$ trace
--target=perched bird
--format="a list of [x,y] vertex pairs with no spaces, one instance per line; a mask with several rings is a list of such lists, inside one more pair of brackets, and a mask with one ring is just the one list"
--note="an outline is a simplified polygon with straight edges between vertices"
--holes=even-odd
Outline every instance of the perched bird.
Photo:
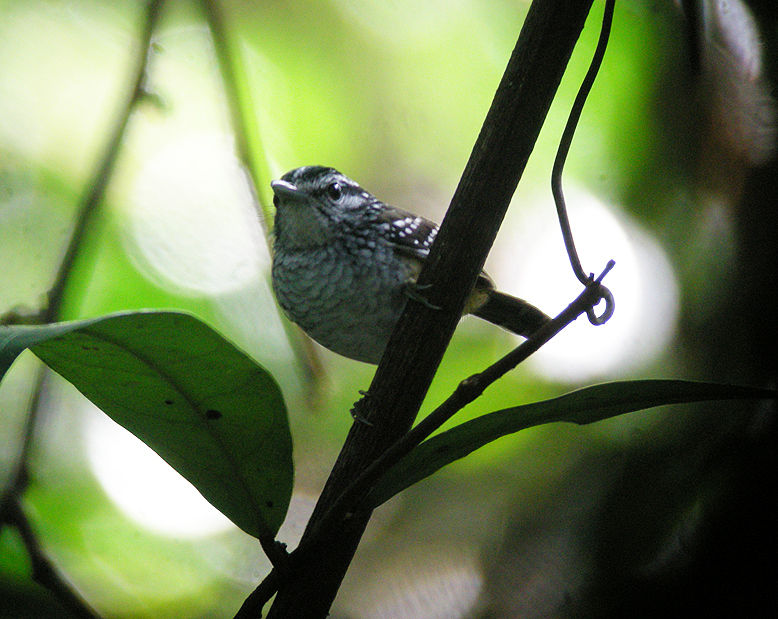
[[[438,226],[424,218],[385,204],[336,169],[318,166],[307,166],[293,169],[271,184],[274,193],[275,217],[272,270],[272,283],[279,303],[286,315],[316,341],[330,350],[355,360],[378,364],[394,326],[409,298],[417,296],[415,282],[438,230]],[[548,316],[527,302],[496,290],[489,276],[482,271],[466,303],[465,311],[527,338],[548,320]]]

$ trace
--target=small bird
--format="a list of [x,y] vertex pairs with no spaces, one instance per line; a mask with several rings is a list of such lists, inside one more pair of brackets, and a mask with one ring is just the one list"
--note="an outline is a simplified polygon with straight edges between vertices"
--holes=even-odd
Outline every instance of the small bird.
[[[427,219],[383,203],[352,180],[334,169],[320,166],[305,166],[290,171],[271,183],[276,208],[273,245],[272,282],[279,304],[290,320],[321,345],[348,358],[374,364],[379,362],[392,331],[409,298],[419,298],[415,283],[439,228]],[[498,291],[487,274],[481,272],[463,310],[527,338],[550,319],[546,314],[525,301]]]

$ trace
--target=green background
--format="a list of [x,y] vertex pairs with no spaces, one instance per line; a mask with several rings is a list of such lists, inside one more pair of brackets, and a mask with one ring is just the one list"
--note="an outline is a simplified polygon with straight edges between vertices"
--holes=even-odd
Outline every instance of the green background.
[[[774,556],[775,535],[761,499],[775,489],[775,417],[745,402],[642,412],[583,428],[556,423],[503,439],[457,463],[379,508],[334,607],[332,617],[600,616],[620,611],[697,605],[764,611],[773,600],[771,568],[755,570],[761,556]],[[687,30],[674,2],[620,2],[604,67],[585,110],[566,169],[572,212],[577,191],[594,197],[631,231],[630,242],[660,248],[672,281],[649,291],[674,298],[658,325],[651,321],[621,335],[620,361],[597,364],[599,328],[586,355],[597,370],[564,378],[531,365],[520,368],[460,415],[461,418],[554,395],[587,383],[623,377],[712,379],[763,386],[774,380],[775,164],[765,153],[772,134],[753,127],[746,78],[712,59],[714,69],[696,71]],[[196,313],[272,371],[285,396],[294,440],[297,485],[281,539],[293,545],[352,421],[348,412],[374,368],[307,346],[292,328],[285,330],[268,286],[268,261],[260,214],[230,211],[236,201],[250,204],[230,154],[231,114],[204,16],[195,2],[168,2],[154,41],[147,86],[152,95],[132,117],[99,219],[84,240],[62,319],[84,318],[130,308],[177,308]],[[523,2],[221,2],[263,205],[269,200],[269,181],[296,165],[319,163],[339,168],[383,200],[440,221],[473,144],[529,6]],[[0,311],[35,311],[55,274],[73,219],[127,91],[144,4],[133,2],[0,1]],[[44,549],[80,593],[106,617],[230,617],[268,569],[257,542],[233,527],[211,534],[160,533],[133,519],[112,502],[95,473],[89,456],[88,420],[99,414],[56,375],[47,380],[30,459],[31,485],[23,501]],[[532,237],[522,213],[545,212],[551,162],[566,114],[594,49],[602,3],[597,1],[487,267],[508,284],[509,265],[544,276],[545,265],[531,259],[517,239]],[[462,379],[509,350],[512,340],[488,324],[463,320],[425,403],[428,411]],[[29,564],[15,531],[0,533],[0,613],[10,617],[60,616],[57,603],[29,579]],[[25,354],[0,389],[0,488],[17,455],[37,361]],[[731,35],[752,50],[762,49],[765,77],[776,76],[776,10],[770,3],[752,3],[763,40],[757,48],[748,47],[748,31]],[[562,299],[578,293],[572,275],[562,287]],[[604,264],[584,257],[584,269],[599,270]],[[601,242],[604,258],[612,256],[607,236]]]

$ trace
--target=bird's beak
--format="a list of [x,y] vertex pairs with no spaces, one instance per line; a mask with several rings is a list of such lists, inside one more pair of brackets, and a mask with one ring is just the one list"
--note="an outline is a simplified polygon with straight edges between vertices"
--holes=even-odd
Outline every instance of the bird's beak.
[[297,186],[287,181],[281,180],[275,180],[271,182],[271,187],[275,195],[280,199],[292,201],[301,202],[305,200],[305,194],[299,190]]

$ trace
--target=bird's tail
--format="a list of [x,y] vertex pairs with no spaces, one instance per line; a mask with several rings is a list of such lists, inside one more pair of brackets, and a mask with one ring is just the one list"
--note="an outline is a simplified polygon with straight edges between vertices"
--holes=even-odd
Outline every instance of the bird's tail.
[[526,301],[492,289],[488,291],[488,298],[485,303],[475,310],[472,314],[524,337],[529,337],[538,329],[551,319],[540,310]]

